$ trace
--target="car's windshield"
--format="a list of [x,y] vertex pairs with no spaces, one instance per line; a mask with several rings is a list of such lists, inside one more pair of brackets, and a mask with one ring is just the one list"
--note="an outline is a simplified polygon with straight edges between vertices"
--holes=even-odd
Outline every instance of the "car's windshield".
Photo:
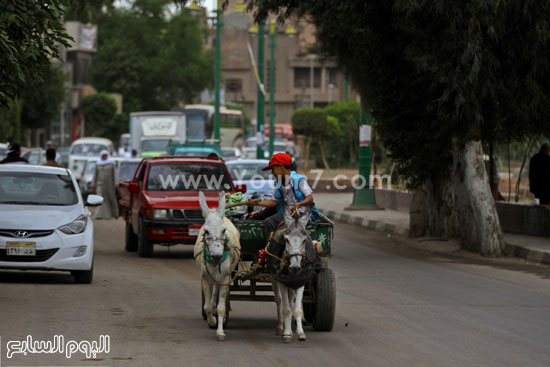
[[262,164],[257,163],[253,164],[247,163],[243,163],[241,164],[234,164],[228,165],[228,169],[234,181],[235,180],[248,180],[255,179],[253,180],[262,179],[273,179],[273,177],[269,171],[261,171],[267,164],[262,163]]
[[39,205],[50,205],[63,206],[74,205],[78,203],[78,198],[76,190],[69,175],[28,172],[0,172],[0,204]]
[[119,180],[122,181],[128,181],[133,179],[136,170],[140,162],[136,161],[137,162],[120,162],[119,167]]
[[146,190],[151,191],[162,191],[211,190],[215,191],[226,190],[232,190],[231,180],[221,164],[197,164],[171,163],[169,164],[154,164],[150,166],[147,181]]
[[144,152],[162,152],[167,151],[168,147],[170,143],[170,139],[150,139],[146,140],[141,141],[141,151]]
[[76,155],[93,157],[95,156],[99,157],[100,152],[105,149],[109,149],[106,145],[95,143],[80,143],[82,144],[78,144],[74,145],[71,151],[71,155]]

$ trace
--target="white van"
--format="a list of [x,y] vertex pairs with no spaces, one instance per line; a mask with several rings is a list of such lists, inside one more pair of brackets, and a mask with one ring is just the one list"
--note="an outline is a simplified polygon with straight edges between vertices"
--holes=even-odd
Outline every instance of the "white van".
[[86,137],[75,140],[71,145],[69,153],[69,163],[68,167],[73,173],[76,178],[80,178],[81,176],[87,160],[91,158],[99,158],[101,150],[108,150],[112,157],[115,152],[113,143],[109,139],[93,137]]

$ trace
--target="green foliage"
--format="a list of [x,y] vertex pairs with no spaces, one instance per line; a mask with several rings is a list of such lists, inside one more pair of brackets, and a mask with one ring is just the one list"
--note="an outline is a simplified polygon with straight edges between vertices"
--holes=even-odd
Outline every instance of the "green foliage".
[[15,102],[10,100],[7,107],[0,107],[0,142],[5,143],[9,141],[21,142],[21,107],[22,105],[20,101]]
[[102,13],[103,9],[111,12],[114,8],[113,4],[116,0],[88,0],[84,1],[80,0],[68,0],[68,5],[67,9],[65,13],[65,20],[71,21],[79,21],[83,23],[89,23],[87,22],[95,23]]
[[66,94],[64,83],[67,77],[63,71],[58,66],[50,65],[49,69],[42,80],[31,80],[31,82],[25,85],[21,95],[22,103],[22,120],[24,128],[38,128],[48,126],[51,120],[60,113],[61,106]]
[[124,99],[123,107],[125,112],[152,110],[168,110],[182,102],[190,102],[205,88],[211,85],[213,77],[212,68],[213,63],[212,54],[204,50],[205,31],[199,23],[198,19],[194,17],[185,9],[179,9],[168,18],[166,5],[171,2],[164,0],[141,0],[134,2],[130,9],[116,8],[100,16],[97,21],[100,31],[98,51],[94,57],[93,66],[94,87],[99,90],[106,90],[122,94]]
[[442,0],[421,2],[402,0],[387,1],[361,0],[338,1],[320,0],[249,0],[250,5],[260,5],[258,17],[263,18],[271,11],[281,11],[282,17],[308,15],[316,27],[321,49],[328,54],[336,56],[359,91],[365,104],[377,122],[376,127],[384,146],[391,151],[392,157],[401,173],[408,177],[413,187],[440,174],[446,174],[452,163],[451,144],[481,139],[496,141],[518,140],[541,133],[549,134],[550,127],[546,120],[550,110],[550,2],[534,0],[498,1],[479,0],[475,1]]
[[303,135],[312,137],[323,136],[327,126],[327,116],[326,112],[319,108],[309,109],[311,108],[301,108],[294,111],[291,117],[291,121],[294,134]]
[[0,9],[0,56],[0,107],[8,107],[9,101],[17,98],[26,85],[39,81],[47,74],[50,66],[50,59],[59,56],[59,43],[68,46],[67,42],[70,38],[65,32],[62,20],[63,14],[63,8],[67,3],[62,0],[3,0]]
[[116,109],[116,102],[113,97],[106,93],[99,93],[87,96],[83,99],[81,107],[85,120],[86,136],[95,136],[108,138],[113,141],[117,141],[119,136],[118,128],[115,121]]
[[332,165],[340,167],[345,162],[355,165],[358,156],[359,142],[359,124],[360,106],[358,102],[354,101],[343,101],[336,102],[324,108],[328,116],[336,118],[338,122],[340,130],[340,134],[336,135],[327,142],[328,158]]

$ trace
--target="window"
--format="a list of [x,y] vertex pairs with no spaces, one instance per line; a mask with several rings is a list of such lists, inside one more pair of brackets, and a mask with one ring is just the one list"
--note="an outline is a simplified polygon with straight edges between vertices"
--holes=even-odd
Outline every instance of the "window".
[[230,177],[226,173],[223,165],[217,164],[186,164],[173,163],[169,164],[152,164],[149,169],[146,190],[151,191],[175,191],[198,190],[208,190],[219,191],[223,190],[227,191],[232,189]]
[[47,174],[34,172],[2,172],[0,175],[0,204],[39,205],[45,205],[66,206],[78,204],[78,197],[74,186],[71,177],[68,175]]
[[327,87],[331,84],[335,87],[339,86],[338,85],[338,77],[339,73],[337,68],[327,68],[328,79],[327,83]]
[[226,84],[226,93],[242,93],[242,80],[240,79],[227,79]]
[[[294,88],[310,88],[310,67],[295,67],[294,70]],[[314,88],[319,88],[321,84],[321,68],[313,68],[314,72]]]

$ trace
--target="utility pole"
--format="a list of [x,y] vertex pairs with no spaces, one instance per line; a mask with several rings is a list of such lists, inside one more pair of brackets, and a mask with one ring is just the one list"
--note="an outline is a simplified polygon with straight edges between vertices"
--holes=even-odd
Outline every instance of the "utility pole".
[[269,135],[269,157],[273,156],[274,150],[274,131],[275,109],[275,59],[276,39],[275,20],[270,20],[270,31],[269,35],[270,41],[269,48],[270,46],[270,107],[269,126],[270,130]]
[[265,104],[264,87],[264,25],[265,21],[261,20],[258,25],[258,72],[260,85],[258,85],[257,98],[258,103],[257,108],[257,156],[256,154],[257,159],[264,159],[264,155],[262,143],[263,138],[263,134],[264,120],[265,114],[264,110]]
[[314,60],[315,56],[313,55],[309,55],[310,63],[310,108],[314,108]]
[[221,74],[220,70],[221,66],[220,64],[221,52],[221,39],[220,41],[222,24],[221,21],[221,13],[224,11],[220,5],[220,0],[217,1],[216,18],[216,28],[215,51],[215,102],[214,125],[214,138],[219,144],[220,136],[220,84]]

